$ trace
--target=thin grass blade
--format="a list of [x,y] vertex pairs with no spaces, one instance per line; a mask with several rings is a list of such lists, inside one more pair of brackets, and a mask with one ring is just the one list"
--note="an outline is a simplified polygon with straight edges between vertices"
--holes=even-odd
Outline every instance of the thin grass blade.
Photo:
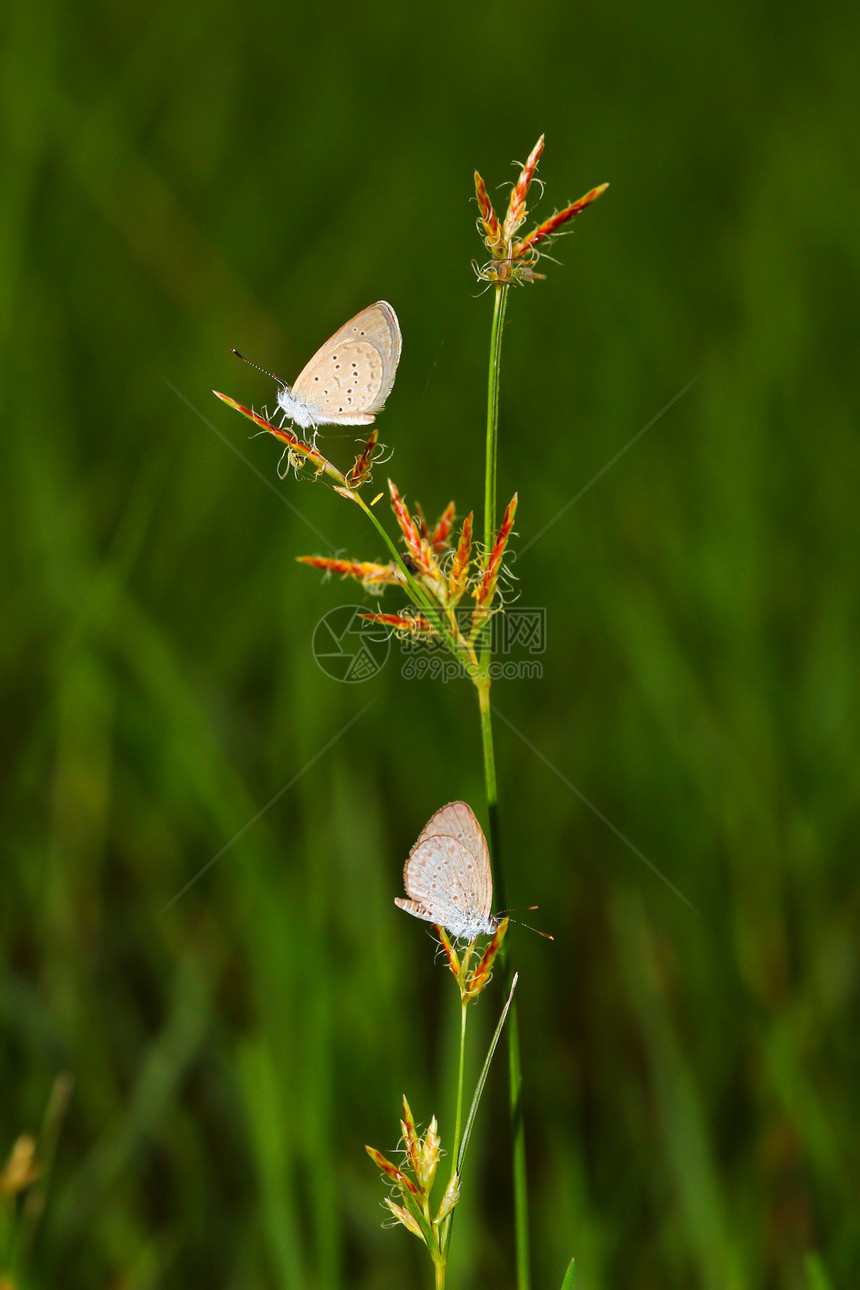
[[466,1123],[457,1162],[457,1174],[462,1176],[462,1169],[477,1111],[481,1099],[491,1063],[497,1047],[512,1001],[519,974],[515,974],[512,983],[510,993],[502,1011],[499,1021],[489,1047],[487,1055],[476,1086]]

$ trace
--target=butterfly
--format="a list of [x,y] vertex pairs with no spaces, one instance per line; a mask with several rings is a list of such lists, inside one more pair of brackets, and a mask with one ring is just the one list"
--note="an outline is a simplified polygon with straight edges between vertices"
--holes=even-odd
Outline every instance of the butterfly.
[[458,801],[446,805],[434,814],[419,836],[404,867],[404,881],[408,899],[395,898],[396,905],[417,917],[442,926],[455,938],[471,941],[479,934],[492,934],[499,926],[499,919],[491,913],[492,895],[492,877],[488,845],[480,825],[468,803]]
[[291,386],[265,369],[258,368],[278,383],[277,405],[281,413],[281,424],[288,420],[305,430],[311,429],[315,433],[320,425],[369,425],[383,408],[393,386],[402,346],[402,338],[397,316],[391,305],[384,301],[378,301],[363,310],[337,330],[310,360]]

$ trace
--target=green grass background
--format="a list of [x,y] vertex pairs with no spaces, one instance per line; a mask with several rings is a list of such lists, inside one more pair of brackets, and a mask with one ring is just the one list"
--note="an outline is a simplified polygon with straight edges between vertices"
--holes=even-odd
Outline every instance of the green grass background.
[[[768,2],[393,6],[11,0],[0,17],[0,233],[2,624],[2,822],[0,1156],[21,1131],[37,1131],[57,1073],[75,1075],[42,1221],[16,1286],[337,1290],[427,1284],[428,1269],[413,1237],[380,1228],[382,1187],[362,1144],[394,1149],[401,1093],[451,1140],[454,988],[421,927],[394,909],[404,855],[432,810],[458,796],[484,812],[478,722],[469,686],[404,680],[395,661],[364,686],[338,685],[317,668],[309,644],[323,612],[361,597],[293,562],[332,546],[367,559],[383,554],[366,521],[324,487],[276,479],[277,447],[212,398],[212,386],[261,407],[273,386],[230,356],[232,345],[290,378],[340,322],[377,297],[394,303],[405,334],[402,367],[379,429],[395,455],[385,470],[429,512],[480,507],[490,295],[478,294],[472,172],[478,166],[499,201],[538,135],[546,130],[541,217],[605,179],[613,185],[561,244],[547,280],[512,296],[504,345],[500,496],[519,490],[519,546],[548,522],[696,375],[697,383],[530,548],[516,567],[523,604],[547,606],[544,679],[497,685],[497,752],[510,903],[537,903],[554,945],[516,929],[537,1287],[558,1287],[571,1254],[584,1290],[851,1287],[858,1276],[858,537],[857,339],[860,320],[855,6]],[[503,1067],[491,1077],[455,1234],[454,1288],[514,1285]],[[166,913],[162,907],[350,722],[354,722]],[[693,913],[583,801],[583,795],[687,897]],[[501,1001],[497,984],[476,1010],[475,1040],[489,1034]],[[212,432],[214,426],[276,487],[276,495]]]

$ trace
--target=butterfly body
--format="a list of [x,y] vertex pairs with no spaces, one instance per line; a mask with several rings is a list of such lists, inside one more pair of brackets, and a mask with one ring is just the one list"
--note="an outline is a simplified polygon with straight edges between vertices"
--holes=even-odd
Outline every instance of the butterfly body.
[[278,407],[283,414],[282,420],[288,420],[303,429],[309,429],[320,423],[314,421],[311,410],[303,403],[294,396],[290,387],[284,386],[278,390],[277,401]]
[[277,401],[283,421],[288,419],[304,430],[315,429],[322,425],[370,425],[383,407],[394,382],[402,345],[402,338],[396,313],[386,301],[378,301],[345,323],[317,352],[298,376],[292,386],[280,381]]
[[500,922],[493,914],[483,918],[476,916],[466,916],[459,918],[453,910],[443,915],[438,912],[431,912],[415,901],[410,899],[395,898],[395,902],[399,907],[412,915],[434,924],[442,925],[455,940],[471,942],[479,935],[490,935],[496,931]]
[[396,898],[395,903],[407,912],[426,921],[443,926],[457,940],[473,941],[477,935],[491,934],[499,927],[499,920],[491,913],[492,881],[489,853],[485,837],[471,808],[464,802],[453,802],[437,811],[425,827],[411,851],[404,869],[404,880],[408,899]]

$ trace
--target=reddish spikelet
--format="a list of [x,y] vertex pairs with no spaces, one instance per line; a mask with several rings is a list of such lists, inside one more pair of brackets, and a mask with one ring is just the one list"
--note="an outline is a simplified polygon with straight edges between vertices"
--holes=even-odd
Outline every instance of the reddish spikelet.
[[428,527],[421,504],[416,501],[416,512],[413,520],[421,538],[426,542],[428,535]]
[[433,1116],[429,1125],[422,1145],[420,1171],[416,1176],[423,1187],[423,1190],[429,1194],[435,1174],[441,1148],[441,1142],[436,1117]]
[[473,512],[470,512],[464,521],[461,532],[460,540],[451,567],[449,578],[449,604],[454,605],[460,600],[465,590],[466,586],[471,554],[473,523]]
[[419,1155],[419,1139],[414,1119],[407,1100],[404,1094],[403,1099],[403,1118],[401,1122],[402,1135],[413,1172],[416,1172],[416,1165]]
[[442,574],[431,543],[427,540],[424,544],[424,564],[428,585],[438,599],[443,600],[447,592],[447,581]]
[[344,478],[341,472],[325,459],[319,451],[282,428],[274,425],[258,414],[228,396],[217,391],[212,391],[218,398],[284,443],[298,456],[314,463],[320,471],[324,471],[343,483]]
[[410,1165],[420,1194],[428,1197],[433,1184],[440,1152],[440,1142],[436,1118],[432,1118],[424,1138],[420,1138],[408,1101],[404,1095],[403,1100],[403,1116],[400,1127]]
[[383,1202],[388,1208],[394,1217],[407,1228],[407,1230],[420,1239],[424,1241],[424,1236],[418,1224],[405,1208],[399,1206],[388,1197],[384,1197]]
[[505,511],[501,525],[488,560],[482,580],[475,594],[478,608],[486,608],[493,599],[505,551],[512,529],[518,501],[517,494],[514,494]]
[[461,966],[460,961],[444,928],[436,924],[435,929],[442,945],[449,966],[453,974],[459,978]]
[[455,515],[455,503],[451,501],[439,519],[432,535],[431,544],[434,551],[438,553],[445,549],[448,543],[448,536],[452,527]]
[[480,222],[485,232],[485,239],[488,249],[494,254],[498,254],[503,244],[502,232],[500,224],[482,177],[476,170],[474,174],[477,199],[480,213]]
[[470,999],[476,997],[490,981],[492,975],[491,968],[500,948],[510,921],[505,917],[499,924],[484,952],[478,964],[470,977],[464,993],[466,998]]
[[427,564],[419,532],[404,503],[395,484],[389,479],[388,481],[392,507],[409,551],[422,568]]
[[604,193],[610,184],[606,183],[592,189],[577,201],[550,217],[523,239],[514,244],[511,255],[516,258],[521,256],[540,242],[556,233],[562,225],[571,220]]
[[367,1144],[364,1149],[376,1165],[402,1189],[409,1190],[413,1195],[418,1195],[418,1189],[408,1176],[394,1164],[386,1159],[379,1151]]
[[393,614],[368,612],[360,614],[361,618],[371,622],[375,622],[391,628],[396,631],[402,631],[412,635],[423,634],[435,634],[436,630],[431,623],[420,615],[408,616]]
[[335,574],[345,577],[352,577],[369,587],[402,584],[404,579],[401,571],[395,564],[383,565],[372,562],[354,561],[324,557],[303,556],[297,557],[297,561],[330,574]]
[[542,134],[529,156],[512,191],[503,229],[504,241],[509,244],[517,230],[523,223],[527,214],[526,199],[544,144],[544,137]]
[[439,587],[444,586],[441,573],[427,535],[427,526],[420,506],[416,518],[411,517],[403,501],[395,484],[389,479],[392,509],[393,509],[408,549],[417,567],[410,570],[414,574],[422,574]]
[[401,1124],[405,1141],[417,1139],[417,1133],[414,1118],[406,1096],[404,1094],[402,1098],[403,1108],[403,1120]]
[[378,429],[374,428],[364,448],[357,458],[347,477],[347,483],[350,488],[359,488],[369,478],[373,462],[373,457],[378,441]]

